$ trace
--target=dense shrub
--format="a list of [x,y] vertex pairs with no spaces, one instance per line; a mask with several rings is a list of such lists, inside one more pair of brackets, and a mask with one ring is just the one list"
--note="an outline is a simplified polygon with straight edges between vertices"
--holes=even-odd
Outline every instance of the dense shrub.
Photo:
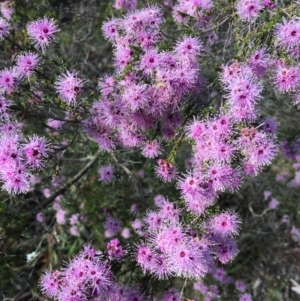
[[300,27],[298,3],[251,0],[226,1],[192,0],[138,2],[133,0],[99,1],[15,1],[0,2],[0,55],[1,59],[0,82],[0,179],[2,187],[0,210],[0,279],[0,292],[4,300],[59,300],[64,301],[99,300],[267,300],[296,300],[297,294],[300,230],[298,188],[300,184],[300,146],[298,133],[300,77],[299,63]]

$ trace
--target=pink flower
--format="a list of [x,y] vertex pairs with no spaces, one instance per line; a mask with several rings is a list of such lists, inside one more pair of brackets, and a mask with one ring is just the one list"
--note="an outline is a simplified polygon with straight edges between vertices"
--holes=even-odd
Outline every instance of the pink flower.
[[54,273],[51,271],[45,271],[41,277],[41,289],[44,294],[50,298],[52,298],[56,297],[59,292],[59,279],[56,278]]
[[111,165],[107,165],[100,168],[98,172],[99,174],[99,180],[104,183],[108,183],[112,182],[115,178],[114,172],[113,171],[113,167]]
[[158,161],[157,159],[158,165],[155,170],[156,175],[163,181],[165,182],[169,182],[176,178],[177,172],[176,167],[171,163],[161,159],[159,159]]
[[134,10],[136,8],[137,4],[137,0],[115,0],[114,8],[115,6],[115,8],[120,10],[123,9],[127,11],[130,10]]
[[62,209],[59,209],[56,213],[56,220],[58,224],[65,224],[66,222],[66,217],[65,219],[66,211]]
[[300,70],[296,67],[290,66],[292,67],[279,67],[276,71],[274,78],[274,82],[277,89],[281,92],[287,92],[294,91],[298,86],[299,88],[300,80]]
[[149,50],[141,57],[141,61],[140,66],[143,71],[146,75],[151,75],[154,71],[159,65],[160,60],[159,62],[160,57],[157,51],[158,50],[152,49],[150,50]]
[[24,145],[24,150],[26,157],[26,162],[31,168],[35,169],[39,169],[43,167],[44,165],[44,161],[47,156],[49,151],[47,142],[45,138],[34,135],[33,137],[29,138],[29,142]]
[[79,236],[79,228],[75,225],[73,225],[70,229],[70,234],[74,236]]
[[42,191],[42,192],[46,198],[49,198],[52,194],[52,190],[48,188],[44,188]]
[[252,299],[251,295],[246,293],[246,294],[241,295],[239,299],[239,301],[252,301]]
[[282,218],[281,223],[283,223],[288,224],[290,221],[290,219],[288,215],[284,215]]
[[176,46],[175,47],[175,51],[177,55],[178,55],[180,59],[184,58],[192,60],[195,60],[198,55],[200,55],[201,49],[202,51],[202,46],[200,42],[197,38],[189,37],[184,37],[182,41],[178,42]]
[[73,225],[78,225],[79,223],[80,214],[78,213],[74,214],[72,214],[72,215],[69,219],[70,224]]
[[142,221],[140,219],[136,219],[132,222],[132,226],[134,230],[138,233],[142,233],[140,230],[142,229],[143,225]]
[[43,213],[42,212],[38,212],[40,213],[37,213],[36,218],[37,221],[41,223],[45,221],[45,218]]
[[102,94],[104,95],[108,95],[113,92],[115,84],[115,81],[113,76],[105,76],[105,77],[99,80],[98,85]]
[[283,24],[277,24],[275,30],[275,36],[277,41],[280,46],[281,47],[287,50],[294,48],[296,48],[300,43],[300,21],[297,19],[292,18],[291,20],[287,21],[287,20],[283,18]]
[[263,126],[263,130],[267,133],[272,135],[276,134],[278,126],[278,123],[273,119],[270,118],[265,120]]
[[83,84],[83,80],[82,80],[77,77],[77,73],[74,71],[70,72],[68,71],[64,74],[60,75],[56,82],[55,83],[55,88],[61,99],[70,106],[75,105],[76,97],[82,92]]
[[253,20],[258,16],[260,12],[263,8],[263,6],[260,0],[239,0],[237,4],[237,13],[241,19],[248,22]]
[[279,203],[275,198],[272,198],[269,204],[268,205],[268,209],[276,209],[278,207]]
[[4,19],[0,17],[0,40],[2,40],[7,36],[8,36],[10,29],[11,28],[8,22]]
[[1,3],[0,4],[0,11],[4,18],[9,21],[10,20],[12,15],[14,11],[13,7],[12,6],[12,2],[10,1],[5,1]]
[[271,9],[275,9],[277,7],[275,3],[274,3],[269,0],[264,0],[263,3],[265,7]]
[[146,224],[148,229],[151,231],[153,231],[155,229],[160,227],[162,223],[162,216],[159,214],[153,211],[150,211],[146,216],[144,220],[145,220],[145,224]]
[[226,239],[218,239],[217,242],[216,250],[216,254],[219,260],[222,264],[226,264],[230,261],[237,255],[238,251],[238,249],[235,240],[229,237],[224,238]]
[[257,50],[250,56],[249,60],[249,64],[252,69],[256,75],[258,77],[262,77],[266,72],[269,65],[270,60],[269,59],[264,48],[260,48],[262,49]]
[[39,63],[39,59],[38,55],[30,52],[26,52],[22,54],[20,54],[17,58],[17,70],[21,77],[22,76],[27,76],[27,77],[31,76],[34,70],[38,65]]
[[120,244],[120,241],[117,239],[112,239],[107,245],[108,254],[110,257],[110,259],[118,260],[122,260],[125,254],[125,251]]
[[15,69],[5,69],[1,71],[0,72],[0,90],[2,90],[2,92],[7,92],[5,93],[10,94],[16,90],[18,83],[18,75]]
[[126,239],[130,238],[131,236],[130,229],[126,227],[124,228],[123,229],[121,233],[121,236]]
[[54,37],[54,33],[59,31],[59,30],[53,19],[49,19],[46,17],[42,18],[44,19],[39,19],[35,21],[28,24],[27,27],[27,31],[29,36],[32,41],[33,39],[33,43],[36,48],[41,48],[41,49],[44,54],[45,50],[46,46],[47,46],[53,41]]
[[182,277],[190,277],[198,279],[203,277],[207,273],[207,269],[205,265],[205,261],[203,261],[203,256],[200,250],[188,244],[189,245],[182,244],[175,248],[168,256],[167,260],[168,264],[177,276]]
[[154,158],[159,155],[161,154],[160,145],[158,141],[156,140],[152,140],[154,141],[150,141],[146,142],[143,148],[142,154],[146,157],[149,158]]
[[165,197],[162,195],[156,195],[154,198],[154,202],[157,207],[161,207],[163,204],[165,200]]
[[105,230],[105,237],[109,237],[107,238],[114,236],[120,232],[121,232],[121,225],[120,221],[110,216],[108,216],[105,222],[105,226],[104,224]]
[[6,169],[1,172],[2,174],[1,176],[4,182],[4,187],[9,193],[13,194],[24,193],[28,192],[28,191],[30,187],[29,186],[28,175],[24,168],[20,166],[14,166],[16,167],[11,167]]
[[235,213],[224,212],[215,216],[210,220],[209,225],[209,229],[211,229],[214,233],[219,234],[223,236],[229,236],[236,235],[238,232],[240,225],[241,221]]
[[143,108],[147,105],[147,102],[149,95],[146,85],[137,85],[131,84],[133,85],[128,86],[126,90],[123,95],[122,100],[127,107],[133,111],[131,112],[135,112]]
[[141,245],[137,247],[136,254],[136,260],[138,263],[142,268],[144,273],[149,270],[151,270],[154,268],[155,264],[155,255],[154,253],[149,246],[145,245]]
[[117,48],[115,52],[115,66],[119,71],[123,71],[127,65],[128,65],[132,58],[133,52],[129,47],[123,48]]
[[119,34],[118,31],[120,23],[120,20],[116,19],[112,19],[112,20],[105,22],[102,27],[102,30],[105,38],[113,42],[115,41]]
[[266,191],[268,190],[264,191],[264,199],[266,200],[272,195],[271,191]]
[[300,229],[296,228],[293,224],[291,231],[292,238],[295,240],[293,241],[300,242]]
[[195,119],[186,127],[186,129],[188,137],[197,141],[198,140],[202,137],[203,137],[206,131],[206,127],[204,123],[199,121]]
[[48,119],[47,124],[47,126],[53,129],[60,129],[58,128],[62,127],[63,123],[63,121],[51,119]]
[[246,288],[246,286],[244,282],[240,280],[238,280],[235,282],[235,286],[237,290],[241,292],[245,292]]

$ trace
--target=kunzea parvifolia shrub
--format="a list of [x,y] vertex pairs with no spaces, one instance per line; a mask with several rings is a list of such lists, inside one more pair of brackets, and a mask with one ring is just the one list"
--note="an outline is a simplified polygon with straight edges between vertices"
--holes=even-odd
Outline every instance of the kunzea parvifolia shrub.
[[[225,268],[239,254],[237,240],[243,218],[228,206],[218,206],[224,195],[234,195],[248,179],[256,177],[271,164],[278,151],[279,121],[266,110],[265,103],[283,95],[296,112],[299,105],[300,71],[298,66],[300,39],[299,7],[296,2],[280,5],[271,1],[250,0],[226,1],[197,0],[161,1],[149,3],[128,0],[99,3],[95,1],[77,1],[61,4],[54,1],[15,1],[1,2],[0,35],[1,43],[0,100],[0,177],[4,200],[0,212],[3,217],[2,231],[14,229],[13,236],[3,235],[3,254],[7,257],[11,249],[26,252],[27,261],[20,264],[17,275],[7,273],[8,277],[26,277],[28,285],[15,286],[6,281],[3,296],[14,296],[17,300],[34,297],[62,301],[107,300],[187,300],[193,288],[205,300],[253,300],[245,283],[227,274]],[[20,214],[20,221],[11,218],[8,228],[9,214]],[[62,251],[68,255],[77,254],[63,262]],[[204,279],[215,279],[217,284],[206,284]],[[279,205],[273,202],[271,210]]]

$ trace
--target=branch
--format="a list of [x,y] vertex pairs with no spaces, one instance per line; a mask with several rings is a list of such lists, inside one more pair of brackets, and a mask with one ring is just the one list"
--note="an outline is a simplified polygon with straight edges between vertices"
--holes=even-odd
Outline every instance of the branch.
[[44,207],[48,206],[50,203],[54,201],[56,197],[62,194],[75,183],[81,179],[98,159],[102,151],[99,149],[94,156],[94,158],[83,167],[76,175],[61,188],[44,202],[42,205]]
[[145,198],[141,181],[134,175],[132,173],[124,164],[118,162],[118,161],[113,152],[111,152],[111,156],[115,163],[123,169],[128,176],[132,178],[134,183],[135,183],[137,190],[143,201],[145,200]]

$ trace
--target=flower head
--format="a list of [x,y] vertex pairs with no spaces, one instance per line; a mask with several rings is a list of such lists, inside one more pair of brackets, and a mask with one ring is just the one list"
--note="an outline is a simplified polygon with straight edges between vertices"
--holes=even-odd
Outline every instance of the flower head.
[[161,151],[159,142],[156,140],[152,140],[154,141],[150,141],[146,142],[143,148],[142,154],[146,157],[149,158],[154,158],[162,153],[161,152]]
[[40,282],[41,289],[44,294],[50,298],[56,297],[59,292],[59,280],[55,273],[54,273],[51,271],[45,271],[41,277]]
[[263,6],[261,2],[261,0],[239,0],[237,4],[237,12],[240,18],[245,21],[251,21],[255,19],[263,8]]
[[158,162],[158,166],[156,168],[156,174],[161,180],[165,182],[169,182],[176,178],[177,172],[176,167],[171,163],[161,159],[160,159],[156,162]]
[[15,69],[5,69],[1,71],[0,72],[0,90],[2,90],[2,92],[7,92],[5,93],[10,94],[15,91],[18,85],[18,75]]
[[75,101],[77,96],[81,93],[83,86],[83,80],[82,80],[77,77],[77,73],[74,71],[71,72],[67,71],[66,73],[61,75],[55,83],[55,88],[57,92],[62,100],[63,101],[69,105],[75,105]]
[[42,18],[44,19],[39,19],[35,21],[28,24],[27,27],[27,31],[29,36],[32,41],[33,39],[33,43],[36,48],[41,48],[42,52],[45,52],[45,48],[53,41],[54,37],[54,33],[59,31],[56,24],[54,20],[46,17]]
[[236,235],[238,232],[239,226],[241,222],[238,218],[236,214],[227,212],[225,212],[215,216],[210,220],[209,227],[213,232],[220,235],[227,236]]
[[12,6],[12,2],[10,1],[5,1],[0,3],[0,11],[4,18],[9,21],[10,20],[12,15],[14,11],[13,7]]
[[48,155],[49,150],[47,142],[45,138],[36,136],[34,136],[29,139],[29,142],[24,145],[24,150],[26,158],[26,162],[31,168],[36,169],[40,169],[44,164],[44,160]]
[[17,71],[20,75],[21,76],[25,76],[29,77],[37,66],[39,62],[39,58],[37,54],[30,52],[26,52],[21,54],[17,57]]
[[200,53],[201,49],[202,51],[202,46],[199,40],[195,38],[191,37],[186,37],[176,45],[175,50],[175,51],[179,57],[182,57],[194,60]]
[[280,47],[285,48],[283,49],[289,50],[299,46],[300,42],[300,21],[297,19],[292,18],[292,19],[288,21],[285,19],[283,19],[283,24],[277,24],[275,30],[275,37]]
[[113,167],[111,165],[107,165],[100,168],[98,172],[99,174],[99,180],[104,183],[108,183],[112,182],[115,178],[114,172],[113,171]]
[[107,237],[111,237],[115,235],[120,232],[122,230],[120,221],[110,216],[108,216],[105,222],[105,236]]

